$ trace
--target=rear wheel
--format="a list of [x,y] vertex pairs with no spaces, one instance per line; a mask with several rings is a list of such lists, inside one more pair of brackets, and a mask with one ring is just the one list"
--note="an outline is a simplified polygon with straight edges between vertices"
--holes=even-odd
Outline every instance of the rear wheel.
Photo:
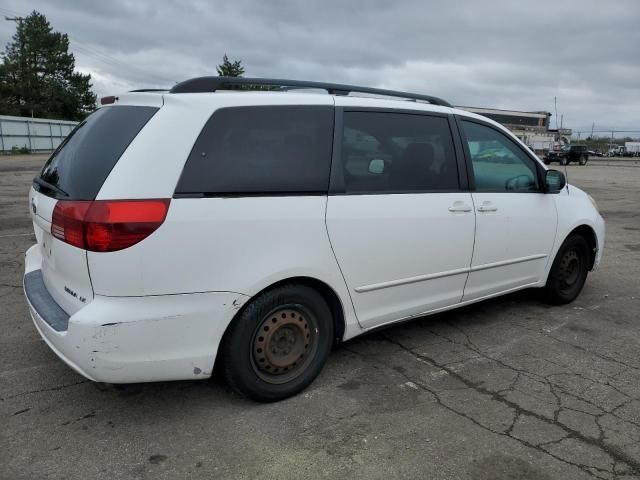
[[559,162],[561,164],[559,165],[566,166],[568,163],[568,161],[566,157],[562,157],[564,158],[561,158]]
[[543,160],[543,161],[545,165],[550,165],[551,163],[551,161],[546,159]]
[[580,157],[579,161],[579,165],[583,165],[582,166],[586,165],[587,161],[587,157],[583,155],[583,156]]
[[333,339],[333,320],[330,308],[318,292],[304,285],[292,284],[275,288],[257,297],[243,310],[230,326],[222,346],[222,373],[228,385],[238,392],[254,400],[266,402],[281,400],[298,393],[310,384],[320,372],[330,352]]
[[587,242],[581,235],[573,234],[566,239],[557,254],[552,266],[545,288],[546,297],[549,302],[555,304],[563,304],[572,302],[580,293],[585,283],[589,268],[589,247]]

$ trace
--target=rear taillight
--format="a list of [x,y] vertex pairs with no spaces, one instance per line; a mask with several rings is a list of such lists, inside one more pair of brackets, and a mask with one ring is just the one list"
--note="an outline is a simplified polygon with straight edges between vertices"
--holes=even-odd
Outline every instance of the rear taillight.
[[164,222],[170,203],[170,199],[151,199],[147,200],[130,200],[58,201],[53,212],[51,230],[53,236],[76,247],[91,251],[102,252],[110,252],[125,249],[141,241],[152,233]]

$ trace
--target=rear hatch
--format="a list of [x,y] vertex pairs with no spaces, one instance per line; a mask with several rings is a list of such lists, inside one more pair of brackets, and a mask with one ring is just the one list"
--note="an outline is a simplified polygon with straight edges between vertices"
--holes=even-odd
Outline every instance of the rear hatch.
[[67,218],[66,223],[60,224],[61,211],[65,208],[70,211],[94,200],[109,174],[129,145],[159,108],[149,106],[118,105],[100,108],[89,116],[76,127],[46,162],[40,174],[35,177],[30,192],[30,207],[37,243],[42,255],[42,274],[46,288],[63,310],[72,315],[94,298],[87,261],[87,252],[82,246],[82,238],[74,238],[73,224]]

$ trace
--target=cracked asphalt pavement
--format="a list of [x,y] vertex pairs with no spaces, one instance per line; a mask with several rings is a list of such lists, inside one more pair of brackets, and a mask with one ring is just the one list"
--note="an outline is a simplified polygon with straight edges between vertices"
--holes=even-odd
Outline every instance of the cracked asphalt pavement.
[[539,302],[535,291],[526,291],[434,316],[422,318],[350,341],[336,348],[323,372],[311,387],[296,397],[276,404],[254,404],[233,394],[219,380],[114,386],[90,383],[64,365],[39,337],[29,318],[21,287],[24,252],[34,241],[28,213],[27,194],[31,179],[44,160],[43,156],[0,157],[0,479],[228,478],[336,478],[525,479],[640,478],[640,211],[640,163],[592,161],[585,167],[568,166],[569,180],[594,195],[607,222],[607,242],[601,269],[590,275],[582,295],[572,305],[551,307]]

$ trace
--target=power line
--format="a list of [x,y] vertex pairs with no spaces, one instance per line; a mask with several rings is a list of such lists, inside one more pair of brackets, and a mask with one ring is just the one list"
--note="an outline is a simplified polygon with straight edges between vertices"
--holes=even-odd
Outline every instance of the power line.
[[99,51],[90,47],[83,42],[82,42],[75,37],[68,34],[69,39],[73,41],[76,49],[78,49],[86,55],[91,56],[108,65],[118,68],[122,68],[132,73],[137,70],[139,76],[143,76],[145,77],[152,76],[157,80],[162,80],[162,82],[175,83],[175,81],[161,75],[150,73],[142,69],[126,63],[107,54]]
[[640,130],[623,130],[610,129],[606,130],[588,130],[576,131],[572,131],[573,134],[590,133],[608,133],[606,134],[615,133],[640,133]]
[[132,65],[129,65],[105,54],[91,49],[85,45],[81,44],[78,40],[70,36],[69,37],[74,43],[73,49],[82,54],[92,58],[100,62],[117,70],[126,70],[131,76],[147,78],[151,77],[160,83],[172,85],[175,81],[163,76],[145,71]]
[[18,16],[20,15],[19,13],[3,7],[0,7],[0,11],[1,11],[6,14]]
[[[94,49],[70,34],[67,33],[68,38],[73,42],[73,49],[84,55],[92,58],[114,69],[111,73],[115,70],[119,75],[123,71],[128,72],[130,76],[147,78],[151,77],[160,83],[167,83],[171,84],[176,83],[176,80],[157,74],[149,72],[135,66],[126,63],[107,54]],[[19,15],[18,13],[0,6],[0,12],[7,13],[13,15]]]

